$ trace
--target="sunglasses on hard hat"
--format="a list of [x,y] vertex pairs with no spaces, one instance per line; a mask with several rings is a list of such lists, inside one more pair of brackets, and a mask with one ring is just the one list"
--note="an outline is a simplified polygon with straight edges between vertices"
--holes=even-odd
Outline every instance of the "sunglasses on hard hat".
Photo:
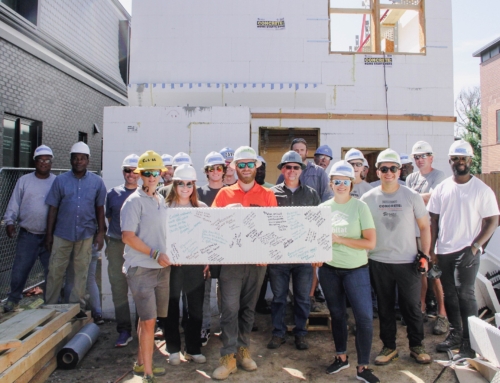
[[208,172],[213,172],[215,171],[222,172],[224,168],[223,165],[216,165],[214,166],[208,166],[207,169]]
[[251,169],[255,168],[256,164],[255,162],[251,162],[243,163],[245,162],[241,162],[237,164],[237,167],[240,169],[245,169],[243,168],[248,167],[250,169]]
[[337,179],[333,180],[333,182],[334,186],[338,186],[342,184],[345,186],[350,186],[351,182],[351,180],[340,180]]
[[416,160],[422,159],[426,159],[428,157],[432,156],[432,153],[425,153],[427,154],[415,155],[412,157]]
[[158,170],[154,170],[152,171],[141,171],[141,175],[147,178],[151,177],[152,176],[156,178],[156,177],[160,176],[161,172]]
[[389,172],[389,170],[393,173],[398,173],[396,172],[400,169],[399,168],[398,166],[392,166],[390,167],[384,166],[377,169],[384,173],[384,174]]
[[175,185],[178,186],[182,187],[193,188],[193,182],[186,182],[186,183],[181,181],[180,182],[176,182]]

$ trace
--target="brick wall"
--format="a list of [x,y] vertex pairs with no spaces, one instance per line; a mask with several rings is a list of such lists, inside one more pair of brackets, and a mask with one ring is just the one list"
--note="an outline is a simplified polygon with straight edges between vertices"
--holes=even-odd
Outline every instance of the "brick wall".
[[497,128],[496,113],[500,108],[500,54],[493,58],[482,63],[480,67],[481,97],[482,131],[482,173],[489,173],[495,171],[500,171],[500,144],[497,143],[500,137],[497,137]]
[[[77,80],[4,40],[0,38],[0,148],[3,147],[2,137],[3,129],[2,122],[4,113],[11,114],[43,122],[42,143],[51,147],[55,154],[54,168],[69,168],[69,152],[72,145],[78,141],[78,131],[86,132],[91,153],[90,170],[97,170],[101,169],[101,144],[103,125],[103,107],[108,106],[116,106],[120,104]],[[102,134],[93,134],[93,124],[98,124]],[[0,167],[3,163],[2,152],[0,149]]]

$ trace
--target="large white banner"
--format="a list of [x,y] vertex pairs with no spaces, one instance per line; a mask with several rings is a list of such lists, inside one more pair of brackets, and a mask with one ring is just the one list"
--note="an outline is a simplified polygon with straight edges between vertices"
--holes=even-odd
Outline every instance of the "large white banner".
[[330,261],[332,256],[331,247],[331,210],[327,207],[253,207],[251,208],[176,208],[168,209],[167,236],[167,253],[174,264],[244,264],[309,263]]

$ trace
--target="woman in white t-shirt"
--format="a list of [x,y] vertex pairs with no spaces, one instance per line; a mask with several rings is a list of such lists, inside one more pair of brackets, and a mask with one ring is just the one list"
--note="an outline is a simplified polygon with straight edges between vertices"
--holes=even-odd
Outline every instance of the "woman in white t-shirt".
[[[187,320],[183,320],[185,339],[185,360],[192,360],[197,363],[206,363],[206,358],[201,352],[201,340],[200,336],[202,324],[205,286],[204,265],[171,266],[169,310],[168,315],[164,322],[164,334],[169,355],[169,364],[174,365],[179,365],[181,361],[180,357],[181,343],[179,328],[179,304],[181,292],[187,297]],[[176,168],[173,178],[173,185],[166,199],[167,206],[171,208],[187,208],[208,207],[205,203],[198,200],[196,190],[196,172],[194,168],[186,163]]]
[[347,348],[346,297],[350,302],[356,322],[356,346],[358,359],[357,372],[357,379],[367,382],[380,382],[368,367],[372,343],[373,329],[373,314],[367,251],[374,248],[376,243],[375,227],[371,213],[366,204],[350,195],[355,177],[354,169],[348,161],[339,161],[332,166],[330,173],[330,185],[334,193],[334,198],[319,205],[330,207],[332,212],[332,259],[321,267],[319,271],[319,278],[332,319],[332,331],[337,355],[334,361],[325,371],[329,374],[334,374],[350,366],[348,361]]

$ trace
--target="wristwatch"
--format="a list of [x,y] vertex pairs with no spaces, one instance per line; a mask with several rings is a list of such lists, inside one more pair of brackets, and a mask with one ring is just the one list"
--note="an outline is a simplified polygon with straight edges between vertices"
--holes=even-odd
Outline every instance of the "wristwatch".
[[480,244],[476,242],[472,244],[472,246],[482,253],[482,248]]

